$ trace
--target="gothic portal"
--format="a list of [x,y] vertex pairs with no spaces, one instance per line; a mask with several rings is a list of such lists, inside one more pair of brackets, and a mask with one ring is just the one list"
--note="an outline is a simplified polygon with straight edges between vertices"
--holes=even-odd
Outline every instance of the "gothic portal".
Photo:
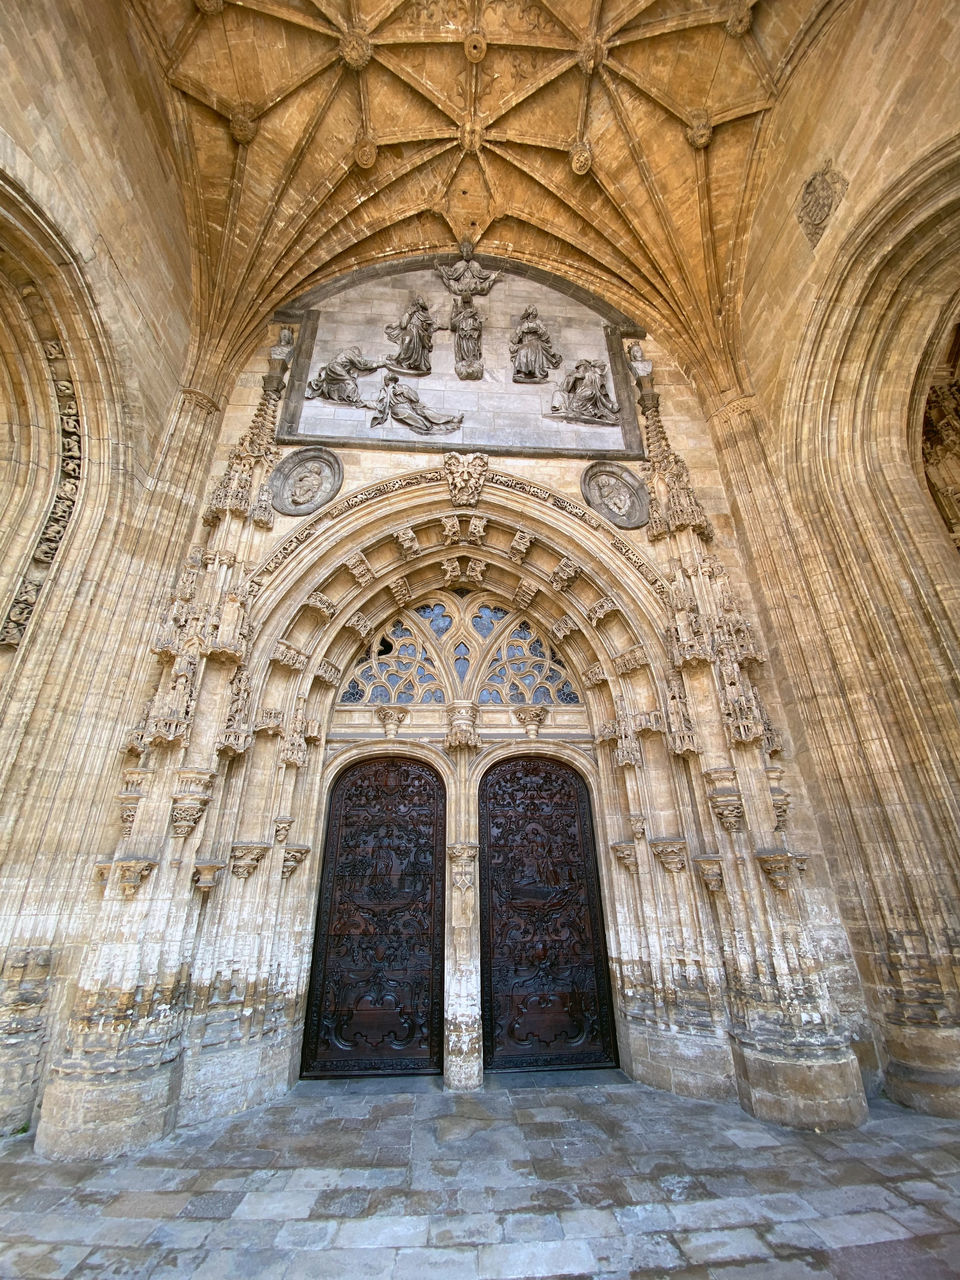
[[37,1150],[56,1158],[110,1155],[283,1094],[304,1072],[440,1071],[447,1090],[476,1090],[488,1070],[617,1062],[632,1079],[689,1096],[733,1099],[764,1120],[819,1129],[859,1125],[876,1091],[931,1114],[960,1115],[960,634],[960,97],[960,20],[948,6],[878,0],[655,0],[397,0],[34,0],[27,25],[13,4],[0,10],[9,73],[0,85],[0,1066],[0,1127],[35,1126]]

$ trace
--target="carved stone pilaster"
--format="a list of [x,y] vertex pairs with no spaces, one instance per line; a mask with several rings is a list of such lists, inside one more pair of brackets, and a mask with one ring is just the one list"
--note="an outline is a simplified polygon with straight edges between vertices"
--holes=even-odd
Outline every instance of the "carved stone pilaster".
[[281,879],[289,879],[304,860],[309,855],[311,846],[307,845],[291,845],[285,847],[284,852],[281,871]]
[[124,898],[131,899],[136,895],[143,883],[158,865],[156,861],[147,859],[119,859],[112,864],[117,870],[117,880],[118,886]]
[[244,880],[250,877],[256,870],[260,863],[270,850],[273,845],[264,843],[250,842],[239,842],[232,845],[230,867],[232,874]]
[[396,738],[400,727],[407,717],[408,712],[405,708],[392,706],[379,706],[376,711],[377,718],[383,727],[385,738]]
[[695,864],[702,881],[709,892],[718,894],[723,888],[723,873],[721,860],[717,858],[704,857],[695,859]]
[[533,739],[537,738],[541,727],[547,717],[548,709],[544,706],[519,706],[513,708],[513,715],[523,728],[527,737]]
[[649,847],[665,871],[676,873],[683,871],[686,867],[687,851],[687,843],[683,840],[650,840]]

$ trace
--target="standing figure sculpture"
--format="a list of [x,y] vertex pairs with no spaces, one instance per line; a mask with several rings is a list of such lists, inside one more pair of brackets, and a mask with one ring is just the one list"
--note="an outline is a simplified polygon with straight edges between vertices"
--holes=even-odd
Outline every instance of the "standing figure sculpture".
[[501,275],[500,271],[487,271],[473,260],[473,245],[465,239],[460,246],[462,259],[448,268],[435,261],[435,270],[440,276],[448,291],[458,297],[486,296]]
[[357,379],[358,374],[373,372],[383,367],[383,362],[374,362],[362,356],[359,347],[353,346],[339,352],[325,365],[321,367],[316,378],[307,383],[305,398],[310,399],[318,397],[333,402],[347,404],[362,408],[374,407],[361,399]]
[[389,340],[398,344],[399,352],[386,362],[388,368],[418,376],[428,375],[431,371],[430,355],[432,351],[434,331],[447,327],[434,321],[423,298],[418,295],[404,313],[397,324],[390,324],[385,327],[385,333]]
[[446,416],[423,405],[417,392],[412,388],[400,383],[396,374],[388,373],[384,377],[378,399],[376,412],[371,422],[371,427],[383,425],[390,418],[420,435],[444,434],[461,429],[464,414]]
[[561,356],[553,350],[550,336],[545,327],[539,319],[537,308],[531,305],[525,309],[509,345],[514,367],[513,381],[519,383],[542,383],[546,381],[549,369],[555,369],[561,364]]
[[606,380],[606,366],[605,362],[582,359],[576,362],[574,370],[565,377],[553,400],[552,412],[575,419],[606,423],[616,423],[619,409],[607,391]]
[[483,322],[474,305],[470,293],[455,298],[451,312],[450,329],[454,332],[455,371],[460,380],[477,380],[483,377],[483,364],[481,343]]

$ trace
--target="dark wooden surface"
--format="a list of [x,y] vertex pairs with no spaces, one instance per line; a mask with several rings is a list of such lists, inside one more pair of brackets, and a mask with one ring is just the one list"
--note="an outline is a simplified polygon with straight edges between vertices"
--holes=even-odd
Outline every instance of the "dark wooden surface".
[[419,762],[397,758],[360,762],[339,776],[331,798],[312,973],[306,1020],[302,1072],[303,1076],[440,1071],[442,1067],[443,882],[445,841],[445,801],[443,783],[433,769]]
[[492,1070],[616,1064],[616,1051],[588,792],[585,783],[572,768],[556,761],[530,758],[496,764],[483,778],[480,793],[481,954],[485,1068]]

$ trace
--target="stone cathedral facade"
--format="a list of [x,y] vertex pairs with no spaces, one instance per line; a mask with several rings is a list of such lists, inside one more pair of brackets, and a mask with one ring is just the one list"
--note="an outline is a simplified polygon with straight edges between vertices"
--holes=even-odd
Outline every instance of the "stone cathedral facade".
[[282,1094],[302,1075],[439,1073],[450,1090],[477,1089],[486,1072],[617,1064],[634,1080],[692,1097],[737,1099],[750,1114],[790,1126],[856,1127],[877,1090],[926,1113],[960,1116],[960,382],[960,16],[951,5],[870,0],[595,0],[43,0],[0,14],[7,65],[0,96],[0,1122],[50,1156],[111,1155]]

